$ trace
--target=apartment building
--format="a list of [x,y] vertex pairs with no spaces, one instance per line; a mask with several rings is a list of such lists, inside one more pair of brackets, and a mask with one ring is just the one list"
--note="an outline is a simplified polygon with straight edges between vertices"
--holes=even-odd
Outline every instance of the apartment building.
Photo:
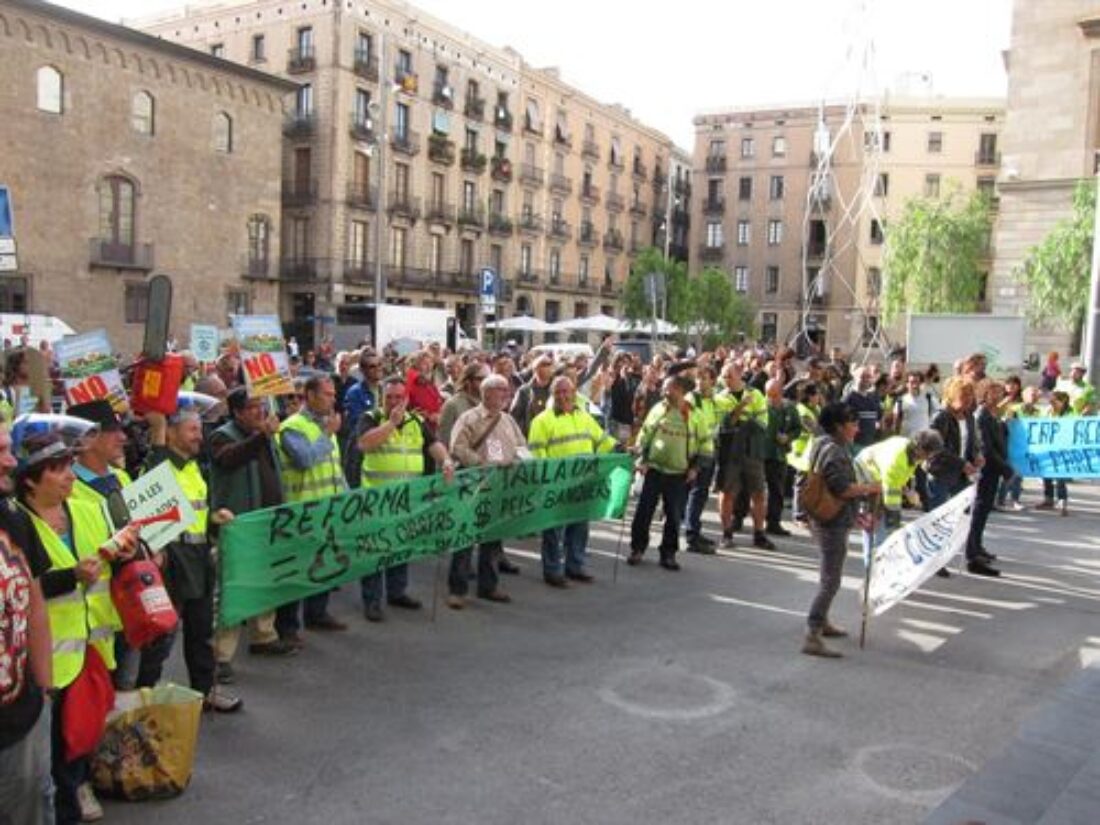
[[666,220],[670,139],[634,120],[624,108],[599,103],[562,80],[556,70],[531,68],[514,50],[493,47],[405,3],[246,0],[195,7],[134,23],[151,34],[292,79],[301,86],[288,104],[283,165],[283,258],[271,277],[279,282],[284,321],[300,340],[309,341],[330,322],[358,320],[365,304],[379,297],[387,301],[453,309],[466,330],[476,325],[479,271],[491,266],[504,282],[497,315],[532,314],[549,321],[598,312],[615,313],[634,253],[655,242]]
[[[882,250],[890,219],[899,216],[909,198],[946,196],[952,190],[992,189],[998,157],[998,135],[1003,122],[1003,100],[889,99],[858,106],[849,122],[847,106],[783,106],[731,110],[697,116],[694,156],[696,191],[692,202],[690,270],[717,266],[728,273],[736,291],[744,293],[757,309],[758,336],[767,341],[811,341],[822,348],[837,346],[852,350],[872,344],[901,342],[905,334],[902,320],[879,335]],[[823,154],[830,155],[827,168],[820,163]]]
[[[1023,313],[1027,302],[1026,289],[1017,282],[1015,272],[1058,222],[1072,216],[1072,193],[1078,181],[1097,173],[1100,144],[1100,3],[1077,0],[1049,0],[1039,3],[1014,2],[1010,46],[1005,57],[1008,74],[1007,113],[1002,143],[1003,161],[997,181],[1000,209],[995,235],[996,254],[991,299],[995,313]],[[1072,329],[1031,329],[1028,342],[1038,352],[1055,349],[1068,351],[1074,338]]]
[[117,350],[130,354],[140,349],[147,309],[147,280],[152,273],[168,274],[174,285],[173,332],[185,341],[192,322],[225,324],[229,313],[275,311],[278,296],[272,284],[245,277],[246,272],[262,272],[279,256],[282,100],[295,87],[287,81],[38,0],[0,0],[0,113],[6,149],[0,155],[0,184],[9,188],[13,204],[16,271],[0,272],[0,311],[56,314],[80,332],[104,326]]

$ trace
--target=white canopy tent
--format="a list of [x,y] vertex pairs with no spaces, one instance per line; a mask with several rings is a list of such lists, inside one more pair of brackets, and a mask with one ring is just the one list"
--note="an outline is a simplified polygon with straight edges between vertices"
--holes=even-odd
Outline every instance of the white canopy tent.
[[559,322],[553,325],[555,329],[559,331],[582,332],[595,332],[616,333],[623,330],[623,322],[617,318],[602,314],[598,314],[582,318],[571,319]]
[[515,316],[486,324],[486,328],[495,330],[521,332],[554,332],[559,331],[559,327],[537,318],[530,316]]

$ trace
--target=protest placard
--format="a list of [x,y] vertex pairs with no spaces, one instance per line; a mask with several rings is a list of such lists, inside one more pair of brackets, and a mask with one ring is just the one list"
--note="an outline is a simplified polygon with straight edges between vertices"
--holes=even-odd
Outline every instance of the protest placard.
[[190,334],[190,350],[198,361],[207,363],[215,361],[219,354],[219,335],[218,328],[213,325],[192,324]]
[[105,330],[100,329],[86,333],[65,337],[54,345],[68,404],[74,405],[97,400],[108,400],[117,413],[128,410],[128,398]]
[[242,366],[250,396],[257,397],[289,394],[293,393],[293,383],[290,372],[288,355],[286,351],[280,323],[276,315],[264,316],[234,316],[232,320],[235,334],[239,347]]
[[179,521],[151,524],[141,528],[141,538],[154,550],[160,549],[175,539],[196,521],[195,509],[182,490],[168,461],[164,461],[152,470],[121,490],[132,520],[148,517],[179,507]]
[[975,498],[975,487],[971,485],[941,506],[893,532],[874,552],[867,585],[867,608],[875,615],[880,615],[905,598],[933,575],[965,547],[970,527],[970,508]]
[[1063,417],[1013,419],[1009,423],[1008,453],[1010,462],[1017,473],[1024,477],[1076,479],[1100,477],[1100,417],[1062,416]]
[[220,620],[225,627],[287,603],[395,565],[472,546],[476,543],[539,533],[546,528],[622,516],[633,472],[631,456],[617,454],[522,462],[509,467],[471,468],[459,471],[449,484],[440,474],[377,487],[362,488],[342,495],[242,514],[221,530],[219,548],[221,585]]

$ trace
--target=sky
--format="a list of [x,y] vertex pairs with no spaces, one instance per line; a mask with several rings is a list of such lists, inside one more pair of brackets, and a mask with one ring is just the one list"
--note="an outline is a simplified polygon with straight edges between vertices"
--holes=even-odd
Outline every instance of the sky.
[[[692,148],[694,115],[718,109],[774,103],[814,103],[824,98],[841,101],[875,88],[903,89],[907,75],[910,89],[927,89],[912,79],[930,75],[932,94],[955,96],[1004,96],[1007,83],[1001,54],[1009,42],[1012,0],[675,0],[667,6],[615,0],[550,0],[538,3],[513,0],[419,0],[414,5],[493,45],[514,47],[532,66],[558,66],[563,79],[604,103],[622,103],[641,121],[662,131],[687,151]],[[182,6],[180,0],[60,0],[60,4],[116,22]]]

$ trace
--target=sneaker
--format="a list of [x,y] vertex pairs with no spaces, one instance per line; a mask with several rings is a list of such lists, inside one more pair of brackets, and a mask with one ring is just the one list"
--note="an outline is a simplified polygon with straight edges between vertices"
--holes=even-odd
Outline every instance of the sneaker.
[[712,555],[716,553],[715,543],[705,544],[697,539],[693,539],[688,541],[686,548],[687,552],[705,555]]
[[754,546],[761,549],[772,550],[776,550],[774,543],[769,540],[763,532],[754,532],[753,544]]
[[216,664],[216,680],[218,684],[226,685],[235,683],[235,674],[230,662]]
[[1015,512],[1019,512],[1023,511],[1027,509],[1025,505],[1020,502],[1021,501],[1016,500],[1011,503],[1008,508],[1011,511]]
[[104,812],[102,807],[95,795],[92,786],[90,782],[85,782],[78,786],[76,794],[82,822],[95,822],[103,819]]
[[214,686],[203,701],[203,710],[208,712],[211,711],[219,713],[233,713],[237,712],[243,708],[243,701],[240,697]]
[[734,540],[732,534],[723,534],[718,546],[721,549],[726,550],[733,549],[735,546]]
[[446,602],[447,607],[454,610],[461,610],[465,608],[466,604],[466,600],[464,596],[452,594],[447,597]]

